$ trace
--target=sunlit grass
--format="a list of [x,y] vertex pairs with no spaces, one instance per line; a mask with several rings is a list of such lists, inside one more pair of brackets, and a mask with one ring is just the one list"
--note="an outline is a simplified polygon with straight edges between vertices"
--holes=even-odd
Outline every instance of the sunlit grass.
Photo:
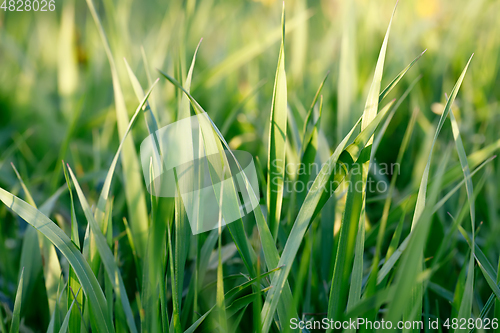
[[[309,1],[189,1],[163,4],[90,0],[57,2],[57,11],[45,14],[0,12],[0,198],[0,332],[292,332],[291,320],[351,319],[424,321],[439,318],[442,325],[447,318],[491,319],[500,317],[499,215],[498,108],[499,39],[497,39],[499,3],[435,1],[391,3],[362,0],[351,2]],[[174,121],[205,113],[211,118],[200,131],[215,138],[208,150],[220,152],[209,172],[217,179],[228,175],[226,149],[246,150],[255,157],[260,186],[258,193],[246,186],[255,211],[225,226],[220,225],[210,232],[192,235],[182,197],[168,198],[150,196],[143,183],[138,151],[141,139]],[[387,163],[397,163],[396,174],[379,172]],[[386,190],[371,191],[371,181],[386,185]],[[441,326],[441,331],[470,331],[471,327],[459,328]],[[148,176],[156,178],[152,160]],[[307,182],[308,190],[292,190]],[[230,194],[219,192],[219,203]]]

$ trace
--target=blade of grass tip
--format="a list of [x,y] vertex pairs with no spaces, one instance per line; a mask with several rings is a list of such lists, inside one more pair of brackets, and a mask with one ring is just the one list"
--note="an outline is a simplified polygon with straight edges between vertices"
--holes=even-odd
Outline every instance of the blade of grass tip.
[[[101,224],[100,227],[104,226],[103,225],[103,221],[106,204],[109,196],[110,188],[111,183],[118,160],[119,156],[127,141],[128,134],[129,134],[134,124],[137,117],[145,105],[149,97],[159,80],[157,79],[146,94],[137,108],[128,125],[123,135],[119,146],[111,164],[108,170],[99,199],[96,210],[95,217],[96,221]],[[134,241],[137,247],[138,246],[137,239]],[[131,227],[132,232],[134,232],[132,225]],[[141,251],[140,250],[136,248],[137,251]]]
[[[449,111],[450,119],[452,126],[452,130],[460,162],[466,182],[466,189],[470,210],[472,236],[471,245],[471,255],[469,261],[466,284],[463,294],[458,316],[458,318],[469,318],[471,314],[473,298],[474,274],[475,241],[475,206],[473,192],[473,188],[470,170],[467,160],[467,158],[461,137],[459,127],[452,110]],[[457,332],[467,332],[466,328],[462,329],[460,328],[454,331]]]
[[[386,255],[386,259],[383,266],[379,271],[377,278],[377,284],[380,284],[390,271],[405,250],[408,244],[410,238],[409,234],[404,240],[398,248],[392,253],[390,257]],[[465,183],[465,179],[459,183],[440,200],[432,209],[435,214],[438,209],[442,207],[453,194],[457,192],[460,187]],[[493,157],[485,161],[472,172],[471,176],[475,175],[478,171],[482,169],[486,164],[492,161],[495,158]],[[440,249],[436,258],[440,258],[442,254],[440,254],[443,250]],[[408,201],[405,207],[409,205]]]
[[[299,212],[287,241],[278,265],[282,265],[286,266],[273,277],[272,284],[273,288],[268,294],[263,308],[261,313],[263,322],[263,332],[268,332],[283,287],[285,283],[302,240],[309,226],[310,222],[314,219],[318,212],[331,195],[333,190],[332,185],[338,185],[343,179],[342,168],[338,168],[337,162],[344,151],[349,157],[351,163],[358,159],[360,151],[366,144],[380,122],[386,115],[392,103],[383,108],[371,123],[359,134],[351,145],[346,148],[347,143],[359,123],[361,119],[354,126],[322,168],[319,174],[314,181]],[[330,184],[329,192],[326,191],[327,184]]]
[[[350,303],[349,310],[357,301],[352,299],[357,295],[358,291],[348,286],[351,284],[357,285],[356,281],[359,277],[359,272],[351,268],[357,235],[362,237],[358,231],[359,224],[364,220],[361,216],[363,209],[363,194],[358,185],[362,180],[362,173],[354,171],[349,173],[348,178],[349,190],[348,188],[344,213],[342,217],[341,226],[335,261],[332,281],[329,295],[327,319],[340,320],[342,314],[345,310],[346,302]],[[351,169],[353,170],[359,170],[365,161],[360,161],[361,163]],[[352,269],[352,280],[349,278]],[[362,157],[368,150],[361,154]],[[349,291],[350,297],[346,298]],[[333,328],[326,331],[330,332]]]
[[[310,128],[310,123],[311,117],[313,113],[314,107],[316,105],[317,101],[320,96],[322,89],[330,73],[329,71],[325,76],[325,77],[321,83],[314,97],[310,107],[307,113],[304,123],[302,139],[302,146],[301,157],[306,149],[306,143],[310,140],[307,140],[308,135],[310,131],[309,126]],[[314,128],[316,124],[313,124],[313,128]]]
[[[383,70],[386,54],[388,41],[391,27],[397,5],[396,3],[384,38],[382,46],[380,50],[376,66],[372,83],[369,90],[365,107],[363,114],[363,119],[361,125],[361,130],[365,129],[368,124],[374,119],[377,113],[379,100],[380,89],[383,72]],[[374,142],[371,139],[369,143]]]
[[[147,100],[145,106],[143,107],[144,115],[147,127],[149,134],[154,134],[158,129],[157,121],[148,101]],[[125,57],[124,60],[130,80],[132,84],[134,91],[139,102],[143,99],[145,95],[143,90],[137,78],[130,67]],[[157,155],[160,150],[159,144],[156,135],[152,135],[155,141],[155,145],[156,149],[155,152],[155,157],[159,162],[159,158]]]
[[103,263],[116,295],[121,301],[127,320],[128,327],[130,331],[136,333],[137,331],[133,315],[125,288],[120,272],[114,259],[114,257],[109,247],[108,247],[106,239],[96,221],[80,186],[71,168],[68,166],[69,173],[74,184],[83,210],[90,226],[91,232],[94,234],[96,246]]
[[74,306],[80,291],[80,289],[78,289],[76,296],[73,300],[64,319],[60,328],[59,333],[66,333],[68,330],[69,326],[69,322],[72,311],[73,306]]
[[18,333],[19,331],[20,320],[23,290],[23,285],[24,267],[21,271],[17,290],[15,300],[14,307],[11,324],[10,331],[8,332],[13,333]]
[[[154,83],[153,82],[150,69],[151,68],[149,64],[148,58],[146,55],[146,53],[143,45],[141,45],[141,54],[143,62],[144,69],[147,77],[149,87],[150,86]],[[154,95],[150,102],[152,106],[152,110],[153,116],[157,121],[161,123],[160,119],[158,116],[157,110],[156,108]]]
[[427,162],[419,189],[418,193],[416,206],[413,219],[412,228],[413,229],[416,222],[422,213],[425,205],[425,200],[428,177],[433,149],[437,140],[439,134],[453,103],[457,95],[464,78],[473,55],[472,55],[468,61],[465,67],[451,92],[450,97],[447,101],[443,112],[441,115],[434,137],[430,152],[428,158]]
[[426,48],[422,53],[413,60],[407,67],[402,70],[380,94],[379,97],[379,103],[383,100],[398,83],[409,70],[423,55],[427,50]]
[[[438,124],[431,147],[420,185],[419,189],[412,223],[411,230],[415,228],[416,224],[423,212],[425,206],[427,185],[431,159],[433,150],[438,136],[446,118],[456,97],[468,67],[472,58],[472,55],[460,76],[451,93],[450,97],[447,102]],[[414,293],[415,299],[421,300],[421,285],[417,285],[413,286],[416,288]],[[411,320],[411,318],[406,318],[409,313],[405,312],[405,320]],[[420,313],[416,313],[415,317],[419,318]],[[414,308],[411,306],[407,306],[407,311],[411,308]],[[420,270],[415,273],[419,276]],[[417,265],[421,270],[421,264]]]
[[[135,149],[132,135],[127,135],[127,124],[129,124],[129,120],[124,99],[119,80],[118,71],[105,33],[92,0],[86,0],[88,6],[94,20],[100,36],[110,65],[113,87],[116,110],[116,114],[119,137],[127,137],[124,143],[124,152],[122,156],[122,161],[124,178],[127,179],[125,190],[126,201],[130,216],[131,228],[136,239],[137,251],[139,258],[143,256],[147,239],[147,212],[146,203],[144,195],[143,183],[140,173],[136,171],[140,169],[140,163]],[[106,206],[102,203],[99,209],[103,209]],[[101,223],[102,216],[96,220]]]
[[[376,290],[378,272],[379,268],[379,262],[381,255],[381,251],[383,242],[393,195],[396,185],[399,173],[398,169],[392,176],[384,205],[381,219],[379,223],[380,227],[377,236],[377,241],[375,249],[375,255],[373,259],[371,271],[365,294],[366,297],[374,294]],[[413,112],[409,123],[404,135],[398,154],[396,161],[396,166],[400,166],[412,135],[418,112],[418,108],[415,108]],[[396,109],[406,97],[420,78],[419,76],[408,88],[398,102],[394,109]],[[380,134],[375,140],[373,146],[374,150],[376,150],[380,143],[382,137]],[[377,311],[373,311],[371,314],[371,318],[375,317]],[[396,242],[396,248],[399,241],[399,236]],[[401,220],[399,224],[402,226],[403,220]]]
[[[184,271],[185,264],[189,253],[190,243],[190,227],[188,222],[184,204],[181,196],[177,196],[175,200],[175,271],[177,284],[178,304],[179,313],[182,313],[182,297],[183,293]],[[192,78],[197,55],[200,46],[203,39],[200,40],[194,52],[190,67],[183,86],[186,91],[190,92]],[[178,120],[186,118],[191,115],[189,98],[181,92],[181,98],[179,111],[177,117]],[[186,151],[181,151],[180,154],[190,153]]]
[[[307,140],[305,137],[302,146],[304,150],[302,153],[300,165],[303,169],[303,172],[299,172],[298,181],[299,184],[307,184],[311,176],[311,172],[312,166],[316,158],[317,153],[318,149],[318,138],[320,130],[320,126],[321,122],[323,105],[323,96],[321,95],[319,107],[319,115],[317,120]],[[301,206],[306,195],[305,191],[302,191],[297,194],[297,201],[296,205],[299,207]],[[293,206],[294,202],[290,205]],[[306,131],[306,125],[304,129]]]
[[282,18],[282,37],[275,79],[270,119],[269,140],[268,149],[267,198],[268,220],[269,228],[275,240],[278,232],[278,226],[280,222],[283,196],[283,188],[285,172],[285,150],[287,131],[287,87],[285,67],[285,4],[283,1]]
[[[362,181],[363,187],[361,193],[361,198],[357,198],[361,201],[361,211],[357,211],[353,212],[355,218],[359,218],[358,235],[356,239],[355,250],[354,265],[351,277],[351,282],[347,304],[347,311],[351,310],[360,301],[363,279],[363,257],[365,238],[365,223],[366,187],[371,161],[373,160],[379,145],[381,138],[384,134],[395,112],[420,78],[416,78],[394,106],[391,113],[387,118],[384,124],[380,130],[373,145],[365,148],[365,160],[369,154],[369,159],[362,162]],[[373,295],[377,286],[373,277],[367,289],[367,295]],[[368,319],[375,319],[377,311],[372,311]],[[376,256],[373,261],[374,265],[378,268],[378,260]],[[345,277],[345,280],[348,281],[349,277]],[[346,251],[353,251],[350,248]],[[395,178],[390,180],[395,182]],[[351,195],[350,191],[347,196]]]

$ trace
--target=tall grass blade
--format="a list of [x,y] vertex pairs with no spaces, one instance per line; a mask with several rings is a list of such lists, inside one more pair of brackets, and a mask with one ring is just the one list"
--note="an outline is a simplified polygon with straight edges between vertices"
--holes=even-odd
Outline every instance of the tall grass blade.
[[285,147],[287,139],[287,117],[288,113],[287,106],[287,86],[285,68],[285,5],[283,1],[282,20],[282,37],[274,85],[273,96],[270,118],[270,123],[268,151],[267,178],[267,198],[268,220],[269,228],[274,238],[277,238],[281,214],[283,196],[285,169]]
[[0,200],[13,211],[27,222],[45,235],[66,258],[75,271],[79,279],[86,296],[91,309],[91,314],[96,327],[103,332],[114,332],[110,317],[107,310],[106,300],[100,286],[89,265],[82,255],[67,235],[53,222],[38,210],[22,200],[1,188],[0,189]]

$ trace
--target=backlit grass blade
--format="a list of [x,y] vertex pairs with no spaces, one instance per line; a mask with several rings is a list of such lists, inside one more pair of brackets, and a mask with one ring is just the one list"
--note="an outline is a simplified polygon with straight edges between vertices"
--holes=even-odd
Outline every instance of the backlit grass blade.
[[[92,0],[87,0],[87,4],[97,27],[100,36],[110,65],[113,87],[116,110],[116,116],[119,136],[125,139],[123,143],[122,166],[123,164],[123,175],[126,180],[125,193],[130,219],[130,226],[134,236],[137,249],[137,253],[140,258],[144,255],[147,238],[147,209],[144,195],[143,182],[141,178],[139,160],[134,145],[133,137],[127,134],[127,126],[129,122],[126,106],[119,79],[118,71],[105,33]],[[98,211],[104,208],[105,205],[99,200],[98,207]],[[96,216],[97,223],[102,223],[102,217]],[[107,200],[107,192],[102,199]]]
[[[368,140],[373,134],[377,126],[386,114],[392,103],[378,113],[376,117],[358,136],[351,145],[346,148],[345,147],[355,129],[359,123],[359,120],[348,134],[338,146],[328,161],[324,165],[309,191],[296,219],[287,241],[280,260],[278,266],[284,266],[284,269],[279,271],[272,279],[272,288],[268,294],[263,308],[261,314],[263,322],[263,332],[268,332],[280,295],[289,273],[294,260],[303,238],[316,211],[323,206],[319,207],[320,201],[323,195],[332,196],[332,191],[336,188],[330,188],[331,181],[331,177],[341,176],[340,182],[343,178],[338,171],[337,163],[342,153],[347,154],[352,161],[357,159],[361,150],[366,144]],[[333,183],[335,187],[339,185],[339,182]]]
[[[340,320],[345,309],[347,301],[347,296],[350,290],[357,292],[350,288],[351,272],[353,279],[357,279],[356,273],[352,268],[352,263],[357,235],[358,235],[358,227],[360,220],[364,221],[361,215],[363,204],[363,193],[359,186],[362,181],[362,173],[353,170],[359,170],[367,159],[367,154],[369,157],[369,150],[364,150],[359,157],[360,161],[353,166],[352,171],[348,174],[347,178],[349,186],[347,194],[344,213],[342,219],[333,275],[332,282],[330,290],[327,317],[334,320]],[[357,295],[352,295],[353,298]],[[357,237],[363,237],[362,235]]]
[[[29,226],[25,241],[30,243],[23,243],[23,250],[21,256],[21,267],[28,267],[28,273],[32,272],[36,274],[38,264],[34,262],[41,259],[42,263],[45,285],[49,306],[49,312],[53,312],[55,308],[56,295],[58,282],[61,272],[61,268],[57,254],[52,244],[42,235],[38,233],[37,234],[31,226]],[[46,215],[50,214],[54,205],[54,201],[56,201],[62,191],[60,189],[40,207],[40,211]],[[37,208],[36,204],[28,188],[25,184],[15,166],[11,162],[11,165],[21,185],[29,203],[34,207]],[[24,287],[25,293],[27,288],[29,290],[36,276],[28,275],[27,282],[24,278],[24,283],[28,288]],[[38,240],[35,239],[38,235]],[[26,299],[24,295],[24,300]]]
[[11,326],[9,332],[12,333],[18,333],[19,331],[20,320],[21,314],[21,310],[23,290],[23,282],[24,268],[23,268],[20,275],[17,292],[16,291],[16,296],[14,304],[13,316],[12,317]]
[[[409,241],[410,235],[408,235],[396,250],[391,252],[391,256],[387,256],[385,261],[382,267],[379,271],[377,279],[377,284],[381,283],[382,281],[392,269],[402,254],[405,250],[407,246]],[[464,179],[460,182],[451,190],[440,200],[436,204],[432,209],[433,213],[436,213],[438,209],[442,207],[450,198],[454,194],[465,184],[466,179]],[[470,177],[474,176],[477,172],[481,170],[486,164],[492,161],[494,157],[493,157],[483,162],[481,165],[480,165],[471,173]]]
[[267,184],[267,196],[268,222],[272,235],[276,239],[280,222],[283,196],[285,169],[285,148],[287,137],[287,86],[285,68],[285,5],[283,2],[282,21],[282,37],[274,86],[270,118],[269,141],[268,145]]
[[[96,221],[101,224],[100,227],[102,227],[103,221],[106,205],[109,195],[111,183],[118,160],[120,154],[126,145],[128,135],[130,132],[139,114],[143,109],[152,91],[159,79],[157,79],[153,85],[146,94],[137,108],[128,125],[121,140],[120,144],[109,168],[101,192],[97,206],[95,217]],[[134,242],[137,247],[137,239],[135,239]],[[138,249],[135,250],[139,251]]]
[[[414,220],[415,227],[412,231],[407,248],[398,267],[397,274],[394,284],[396,297],[391,300],[385,315],[385,319],[394,323],[406,316],[405,320],[411,318],[415,318],[415,314],[421,305],[421,300],[415,298],[415,294],[422,295],[414,290],[422,288],[422,283],[418,281],[418,275],[422,268],[423,249],[426,243],[431,222],[431,218],[434,213],[431,209],[427,209],[420,215],[418,223]],[[441,187],[441,182],[450,154],[449,148],[444,155],[437,171],[436,181],[434,182],[429,194],[428,207],[432,207],[435,203]],[[392,327],[391,332],[395,331],[395,326]]]
[[[473,297],[474,275],[475,240],[475,206],[473,192],[473,188],[470,170],[467,160],[467,158],[460,134],[460,131],[452,110],[449,112],[451,122],[453,134],[460,162],[464,175],[467,195],[470,208],[471,225],[472,235],[471,253],[469,261],[466,283],[462,298],[462,300],[459,311],[458,318],[467,318],[471,316]],[[468,329],[460,329],[455,330],[455,332],[466,332]]]
[[114,290],[117,298],[120,299],[125,313],[129,330],[135,333],[137,332],[132,311],[130,305],[121,274],[114,259],[114,257],[100,228],[96,221],[80,186],[71,168],[68,167],[69,173],[74,184],[83,210],[91,229],[91,232],[94,234],[96,246]]
[[23,219],[45,235],[54,245],[65,256],[77,275],[90,305],[93,321],[100,331],[105,332],[115,332],[108,314],[105,297],[99,284],[90,267],[82,255],[67,235],[48,218],[32,206],[1,188],[0,189],[0,200]]
[[424,50],[421,54],[414,59],[411,63],[400,72],[382,92],[380,92],[379,99],[379,104],[390,92],[399,82],[402,78],[411,68],[422,56],[427,50]]
[[[321,95],[321,92],[326,81],[329,75],[329,73],[327,73],[325,77],[321,83],[314,97],[305,119],[304,124],[302,136],[302,152],[301,156],[307,149],[307,142],[310,141],[306,139],[312,134],[310,134],[316,127],[317,122],[312,124],[311,119],[313,115],[314,108],[317,102]],[[312,129],[309,128],[312,127]]]
[[472,55],[466,65],[455,85],[446,104],[443,112],[441,115],[434,137],[431,149],[420,185],[412,224],[412,229],[413,229],[421,214],[425,205],[425,199],[430,167],[432,154],[437,138],[451,109],[451,107],[457,95],[464,78],[473,55]]
[[[372,83],[369,90],[363,114],[363,119],[361,123],[361,130],[365,129],[368,124],[374,119],[377,113],[378,109],[380,89],[387,47],[392,22],[396,8],[395,7],[390,20],[379,55],[376,66]],[[370,139],[370,144],[372,141]]]

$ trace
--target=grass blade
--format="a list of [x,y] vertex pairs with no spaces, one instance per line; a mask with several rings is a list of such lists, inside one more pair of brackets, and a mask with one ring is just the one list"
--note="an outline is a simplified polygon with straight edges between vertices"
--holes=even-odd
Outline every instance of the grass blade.
[[282,20],[282,37],[274,86],[270,122],[268,153],[267,196],[268,219],[269,229],[276,240],[280,221],[283,196],[285,169],[285,149],[287,133],[287,87],[285,67],[285,5],[283,1]]
[[17,292],[16,291],[16,296],[15,300],[13,313],[10,330],[9,332],[12,333],[18,333],[19,331],[20,319],[21,311],[21,307],[23,291],[23,284],[24,268],[23,268],[20,275]]
[[38,210],[22,200],[1,188],[0,189],[0,200],[7,206],[27,222],[45,235],[61,252],[65,256],[77,275],[91,307],[91,314],[98,329],[103,332],[115,332],[108,314],[105,297],[100,286],[89,265],[82,255],[67,235],[48,218]]

